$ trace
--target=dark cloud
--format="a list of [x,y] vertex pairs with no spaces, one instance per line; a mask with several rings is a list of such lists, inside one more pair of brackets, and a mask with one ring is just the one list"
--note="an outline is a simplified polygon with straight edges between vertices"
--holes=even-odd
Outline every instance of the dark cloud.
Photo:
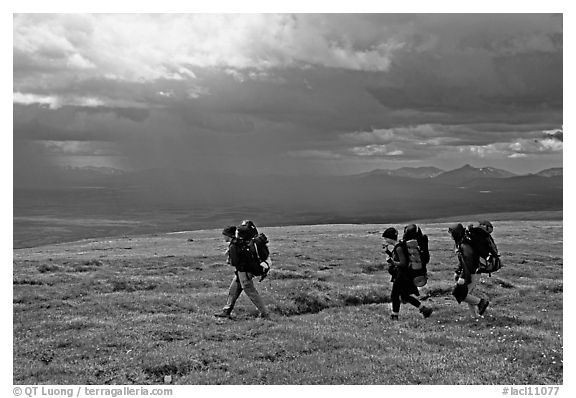
[[563,142],[563,131],[561,130],[556,130],[558,131],[548,132],[545,135],[546,138],[551,138],[560,142]]
[[[123,135],[130,132],[149,117],[150,111],[145,109],[124,109],[120,108],[114,109],[102,107],[93,108],[87,107],[64,107],[57,109],[51,109],[45,106],[31,105],[14,105],[13,120],[13,132],[15,140],[23,140],[42,141],[46,140],[57,141],[116,141]],[[129,121],[132,126],[132,130],[123,120]]]
[[[392,67],[387,77],[385,86],[368,88],[369,92],[384,106],[395,109],[409,109],[427,112],[460,113],[465,114],[478,112],[483,115],[522,114],[538,111],[562,112],[562,52],[558,54],[539,53],[507,57],[487,58],[483,55],[480,60],[462,61],[453,56],[439,58],[434,55],[410,54],[398,58]],[[483,70],[479,72],[479,66],[468,67],[472,61],[482,65]],[[450,71],[454,72],[454,78],[450,78]]]
[[[168,167],[254,170],[254,158],[273,171],[327,170],[338,162],[360,168],[359,158],[370,168],[377,159],[424,162],[451,156],[456,166],[465,152],[470,156],[549,153],[561,161],[561,150],[548,140],[563,141],[562,132],[549,134],[562,125],[562,50],[562,18],[539,14],[473,15],[411,14],[250,16],[245,19],[207,17],[219,30],[203,31],[202,17],[186,16],[26,16],[16,17],[14,56],[14,125],[15,157],[53,158],[75,152],[79,154],[122,155],[136,167]],[[135,46],[132,26],[146,45]],[[237,27],[233,34],[228,34],[227,25]],[[40,143],[49,141],[62,143],[49,146]]]

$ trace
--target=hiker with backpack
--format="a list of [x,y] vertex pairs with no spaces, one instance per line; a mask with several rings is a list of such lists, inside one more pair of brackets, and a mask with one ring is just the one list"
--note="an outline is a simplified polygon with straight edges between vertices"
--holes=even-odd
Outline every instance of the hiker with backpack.
[[[385,240],[386,246],[386,251],[388,255],[389,271],[392,275],[392,288],[391,295],[392,307],[391,320],[398,320],[400,308],[402,302],[408,303],[419,309],[424,318],[428,318],[434,310],[421,304],[420,300],[415,297],[419,295],[418,287],[424,286],[426,282],[426,265],[429,260],[429,255],[427,243],[427,238],[416,225],[412,224],[405,227],[403,237],[401,241],[397,242],[398,232],[395,228],[387,228],[382,235]],[[389,249],[393,246],[392,250]]]
[[478,273],[488,273],[490,277],[492,273],[497,272],[503,266],[497,246],[492,236],[493,226],[490,221],[485,220],[478,222],[478,227],[469,228],[466,232],[477,249],[480,256],[480,264]]
[[253,281],[254,277],[261,276],[260,282],[266,277],[269,269],[269,252],[267,246],[268,240],[264,234],[259,234],[256,227],[252,221],[247,220],[242,222],[239,226],[235,228],[234,234],[231,238],[232,227],[224,228],[223,235],[229,239],[228,257],[230,265],[235,267],[235,275],[230,285],[227,302],[222,311],[215,314],[216,317],[230,318],[234,306],[243,290],[259,311],[259,316],[264,319],[270,319],[269,314],[259,293],[255,287]]
[[489,305],[489,301],[483,298],[477,297],[474,293],[480,278],[480,260],[481,254],[479,249],[480,243],[478,243],[479,238],[475,235],[478,231],[469,232],[475,228],[466,229],[459,223],[449,227],[448,231],[455,243],[455,251],[457,255],[459,264],[454,276],[456,283],[452,293],[458,303],[465,302],[468,304],[471,316],[475,318],[478,315],[482,316]]
[[478,227],[484,230],[490,234],[493,232],[493,226],[491,222],[486,220],[482,221],[479,221],[478,223]]

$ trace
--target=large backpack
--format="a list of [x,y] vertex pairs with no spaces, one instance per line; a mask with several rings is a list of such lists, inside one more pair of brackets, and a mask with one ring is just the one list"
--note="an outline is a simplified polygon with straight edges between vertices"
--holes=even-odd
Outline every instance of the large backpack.
[[270,253],[267,245],[269,242],[267,237],[264,233],[260,233],[249,242],[249,245],[253,251],[254,256],[260,263],[264,262],[268,263],[269,255]]
[[503,265],[500,259],[500,256],[496,245],[490,233],[483,229],[478,227],[469,227],[465,233],[465,239],[472,247],[475,252],[480,258],[480,263],[478,273],[486,273],[490,274],[497,271],[502,268]]
[[414,284],[418,287],[424,287],[427,283],[427,271],[426,267],[430,259],[428,247],[428,240],[427,236],[420,233],[416,239],[407,240],[402,243],[409,262],[409,267],[412,272]]
[[409,262],[409,268],[417,272],[421,272],[424,268],[423,260],[418,243],[416,239],[411,239],[413,240],[408,240],[404,242],[405,252],[408,256]]
[[422,233],[420,229],[418,229],[417,241],[420,252],[421,259],[424,269],[425,269],[430,260],[429,245],[429,244],[428,236]]
[[260,282],[266,277],[270,269],[269,258],[270,253],[267,245],[269,241],[264,233],[261,233],[247,241],[243,241],[238,245],[241,261],[245,266],[248,272],[256,276],[261,276]]

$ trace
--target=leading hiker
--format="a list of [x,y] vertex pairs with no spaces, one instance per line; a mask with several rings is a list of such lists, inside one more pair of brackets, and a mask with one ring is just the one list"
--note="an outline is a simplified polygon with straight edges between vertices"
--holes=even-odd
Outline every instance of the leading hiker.
[[245,220],[234,230],[232,226],[227,228],[223,231],[223,235],[229,240],[228,256],[229,262],[235,269],[235,275],[230,285],[227,302],[222,311],[215,314],[216,317],[230,318],[234,306],[243,290],[259,311],[259,316],[264,319],[270,319],[270,316],[259,293],[253,283],[254,274],[250,272],[252,265],[252,259],[248,246],[251,240],[258,236],[258,232],[256,227],[252,221]]

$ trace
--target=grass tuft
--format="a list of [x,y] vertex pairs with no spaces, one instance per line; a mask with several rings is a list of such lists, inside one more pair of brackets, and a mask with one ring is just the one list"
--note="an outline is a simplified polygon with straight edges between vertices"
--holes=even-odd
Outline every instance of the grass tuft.
[[365,264],[363,265],[362,266],[362,271],[360,272],[367,274],[373,274],[377,272],[381,272],[382,270],[382,266],[378,264]]
[[150,290],[154,290],[157,286],[157,284],[149,282],[145,282],[128,280],[112,280],[112,292],[120,292],[122,291],[131,292],[143,290],[145,291]]
[[299,292],[295,294],[291,297],[295,304],[297,309],[296,313],[291,315],[297,315],[313,313],[317,313],[327,308],[331,307],[331,299],[327,294],[316,291],[309,292]]
[[35,286],[33,285],[40,286],[45,284],[45,283],[41,281],[29,279],[24,279],[26,278],[22,279],[14,279],[13,281],[13,285],[30,285]]
[[181,360],[173,362],[163,363],[153,365],[145,366],[144,368],[144,372],[154,379],[159,381],[163,380],[163,376],[170,375],[182,376],[189,373],[193,370],[202,368],[204,364],[199,361],[190,359],[188,360]]
[[37,268],[40,273],[56,272],[60,270],[60,267],[55,264],[42,264],[37,267]]
[[492,276],[493,280],[493,282],[497,284],[503,288],[507,289],[511,289],[515,288],[515,285],[510,282],[500,278]]

